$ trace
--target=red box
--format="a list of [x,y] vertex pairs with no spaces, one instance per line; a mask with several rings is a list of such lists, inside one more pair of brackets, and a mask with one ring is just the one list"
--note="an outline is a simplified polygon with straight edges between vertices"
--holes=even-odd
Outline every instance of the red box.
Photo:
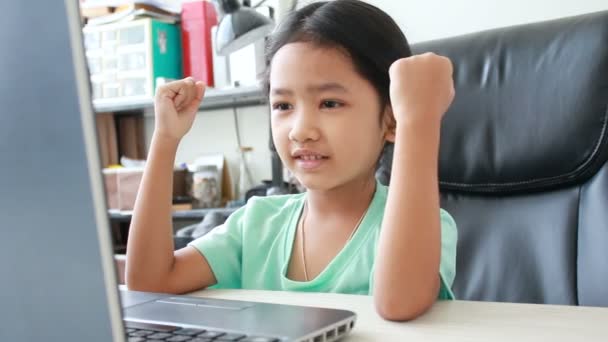
[[183,2],[181,15],[184,77],[191,76],[198,80],[202,80],[208,86],[214,86],[213,63],[213,50],[211,32],[211,28],[218,24],[217,15],[214,5],[209,1]]

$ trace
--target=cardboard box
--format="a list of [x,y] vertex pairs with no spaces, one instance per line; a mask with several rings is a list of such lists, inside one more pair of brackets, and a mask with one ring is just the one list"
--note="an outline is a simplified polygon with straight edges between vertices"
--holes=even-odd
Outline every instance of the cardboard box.
[[[111,168],[103,170],[104,179],[108,209],[127,210],[133,210],[139,188],[143,175],[143,168]],[[174,170],[173,185],[173,197],[187,196],[186,186],[187,170],[183,169]]]

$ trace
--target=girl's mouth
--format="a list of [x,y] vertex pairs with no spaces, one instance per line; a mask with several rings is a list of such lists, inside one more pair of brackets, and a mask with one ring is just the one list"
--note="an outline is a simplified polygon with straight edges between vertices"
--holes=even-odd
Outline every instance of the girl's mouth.
[[317,155],[302,155],[294,157],[294,158],[298,167],[305,170],[313,170],[318,168],[322,166],[329,158],[325,156]]

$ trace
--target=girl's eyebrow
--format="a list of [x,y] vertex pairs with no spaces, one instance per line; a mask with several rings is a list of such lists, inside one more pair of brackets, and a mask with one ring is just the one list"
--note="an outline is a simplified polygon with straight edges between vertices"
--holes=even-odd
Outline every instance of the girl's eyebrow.
[[320,93],[328,91],[335,91],[343,93],[349,93],[348,89],[339,83],[335,82],[328,82],[330,83],[325,83],[317,85],[314,85],[307,87],[307,91],[311,93]]
[[[307,92],[312,93],[320,93],[328,91],[334,91],[342,93],[349,93],[348,89],[339,83],[333,82],[328,82],[330,83],[325,83],[314,85],[309,86],[306,88]],[[292,95],[295,93],[291,89],[285,88],[273,88],[270,92],[274,95]]]
[[293,91],[289,89],[285,88],[272,88],[271,90],[271,94],[274,95],[293,95]]

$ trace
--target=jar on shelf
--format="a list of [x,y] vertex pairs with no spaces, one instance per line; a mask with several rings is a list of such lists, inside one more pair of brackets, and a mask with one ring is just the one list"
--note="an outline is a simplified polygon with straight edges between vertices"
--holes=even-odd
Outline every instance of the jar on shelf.
[[191,191],[192,203],[193,208],[215,208],[220,207],[221,201],[221,190],[220,177],[218,169],[215,165],[199,165],[192,173]]

